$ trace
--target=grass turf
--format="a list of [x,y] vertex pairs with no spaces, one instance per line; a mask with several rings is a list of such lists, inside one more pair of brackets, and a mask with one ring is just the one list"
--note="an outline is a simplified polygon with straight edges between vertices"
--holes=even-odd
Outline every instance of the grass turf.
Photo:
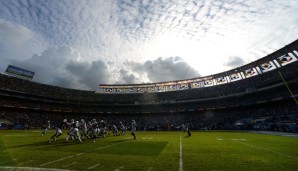
[[[75,141],[64,143],[65,133],[53,143],[49,144],[47,141],[54,132],[49,132],[42,137],[40,131],[14,131],[0,130],[0,170],[10,170],[4,167],[28,167],[28,170],[35,168],[41,168],[73,170],[172,170],[177,170],[181,169],[186,170],[297,170],[298,166],[298,138],[294,138],[271,135],[249,133],[245,132],[212,131],[210,132],[192,132],[192,136],[188,137],[186,133],[182,132],[136,132],[137,140],[133,140],[129,134],[122,136],[111,136],[104,138],[99,138],[94,144],[90,139],[82,143]],[[182,146],[180,151],[180,138]]]

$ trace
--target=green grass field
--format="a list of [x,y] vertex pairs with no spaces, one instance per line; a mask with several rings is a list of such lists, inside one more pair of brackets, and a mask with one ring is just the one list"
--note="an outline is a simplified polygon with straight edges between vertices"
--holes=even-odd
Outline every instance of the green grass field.
[[0,170],[106,170],[118,171],[127,170],[136,170],[140,171],[161,170],[171,171],[176,170],[247,170],[298,170],[298,138],[285,137],[272,135],[258,134],[243,132],[227,132],[223,131],[199,132],[192,132],[192,137],[187,137],[187,134],[183,132],[136,132],[137,140],[133,140],[129,133],[123,136],[111,136],[99,139],[94,143],[88,140],[82,143],[74,140],[64,144],[65,133],[50,145],[47,141],[54,132],[52,131],[48,132],[46,136],[42,137],[40,131],[6,131],[0,130]]

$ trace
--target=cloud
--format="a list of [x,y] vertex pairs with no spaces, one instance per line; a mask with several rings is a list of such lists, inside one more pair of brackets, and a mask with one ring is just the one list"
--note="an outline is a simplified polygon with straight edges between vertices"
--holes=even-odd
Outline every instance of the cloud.
[[1,43],[16,44],[24,43],[32,38],[32,32],[27,28],[19,25],[15,25],[8,22],[2,21],[0,19],[0,39],[5,41]]
[[31,56],[35,53],[39,53],[43,50],[44,46],[44,43],[37,34],[28,29],[28,28],[21,25],[11,23],[0,19],[0,46],[1,56],[11,60],[20,60],[28,58]]
[[179,57],[158,58],[154,60],[149,60],[143,63],[140,63],[132,61],[125,61],[123,68],[118,69],[112,66],[113,64],[98,60],[90,62],[81,61],[81,54],[75,49],[68,47],[62,47],[58,48],[51,48],[46,50],[39,55],[35,54],[30,58],[23,61],[11,61],[12,65],[36,72],[33,81],[62,87],[96,91],[99,84],[130,84],[150,82],[158,82],[179,80],[184,79],[198,77],[199,73]]
[[[35,80],[50,84],[82,89],[96,89],[98,83],[119,83],[124,84],[173,80],[178,79],[184,79],[218,73],[258,59],[297,39],[298,15],[298,1],[288,0],[282,1],[278,0],[262,1],[256,0],[234,1],[213,0],[191,1],[187,0],[171,1],[146,0],[134,1],[110,1],[106,0],[74,1],[67,0],[55,1],[36,1],[15,0],[11,1],[0,1],[0,69],[3,71],[7,64],[15,63],[25,68],[34,70],[37,74]],[[171,58],[157,58],[161,56]]]
[[121,84],[130,84],[137,83],[138,78],[135,75],[124,69],[122,69],[118,72],[120,73],[120,79],[115,83],[118,84],[116,83]]
[[59,48],[51,48],[46,50],[39,55],[35,54],[30,58],[24,61],[16,61],[12,62],[13,65],[30,70],[35,72],[34,81],[38,82],[62,87],[79,89],[86,90],[97,90],[99,83],[109,83],[110,74],[108,66],[101,60],[93,61],[89,63],[80,61],[80,53],[74,49],[69,47],[61,47]]
[[245,64],[245,60],[241,58],[236,56],[232,56],[231,58],[230,56],[228,60],[225,64],[224,62],[224,66],[226,66],[230,68],[234,68],[239,67]]
[[[181,58],[179,57],[172,57],[164,58],[160,57],[152,61],[150,60],[149,60],[143,63],[138,63],[131,61],[127,61],[125,64],[125,68],[131,72],[130,76],[131,80],[136,80],[140,82],[156,82],[171,81],[184,79],[197,77],[201,75]],[[126,70],[126,72],[124,72],[125,77],[126,76],[128,75]]]

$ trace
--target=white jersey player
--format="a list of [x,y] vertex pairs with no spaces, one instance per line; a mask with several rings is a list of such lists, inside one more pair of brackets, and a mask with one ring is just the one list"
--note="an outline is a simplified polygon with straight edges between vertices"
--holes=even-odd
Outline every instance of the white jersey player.
[[92,119],[90,127],[91,127],[90,130],[91,130],[91,134],[93,141],[94,142],[95,142],[98,136],[99,128],[98,124],[96,120],[97,119]]
[[116,126],[114,125],[112,125],[112,132],[114,136],[119,136],[120,135]]
[[125,135],[127,129],[126,128],[123,124],[124,123],[120,122],[120,128],[122,132],[122,133],[120,134]]
[[87,133],[87,123],[83,120],[85,119],[81,119],[80,122],[80,131],[81,139],[84,140],[87,136],[88,138]]
[[99,124],[100,126],[100,130],[99,135],[103,137],[104,139],[106,137],[108,133],[107,130],[107,123],[103,120],[101,120]]
[[79,121],[74,122],[74,120],[72,119],[73,122],[69,123],[66,124],[69,125],[71,129],[70,130],[68,133],[67,137],[66,138],[66,143],[70,137],[70,136],[74,135],[76,139],[77,138],[81,143],[82,141],[79,134],[79,130],[78,128],[80,124],[79,125]]

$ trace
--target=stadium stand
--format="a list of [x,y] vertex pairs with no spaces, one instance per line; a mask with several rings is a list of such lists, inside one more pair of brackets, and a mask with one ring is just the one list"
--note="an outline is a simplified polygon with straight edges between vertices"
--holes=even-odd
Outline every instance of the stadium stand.
[[[289,45],[269,55],[254,62],[232,70],[217,74],[212,76],[212,78],[219,78],[242,72],[246,74],[249,69],[259,67],[258,74],[250,77],[247,74],[245,78],[234,81],[229,81],[224,84],[172,91],[137,93],[99,93],[92,91],[87,91],[71,89],[37,83],[29,80],[26,80],[3,74],[0,74],[0,119],[9,121],[15,125],[23,125],[27,124],[31,127],[39,128],[45,120],[51,120],[52,123],[59,123],[63,118],[88,119],[96,118],[103,119],[111,123],[118,123],[121,121],[126,124],[133,118],[138,122],[138,129],[145,130],[176,130],[182,123],[190,123],[192,130],[229,129],[268,130],[275,131],[298,132],[298,105],[295,100],[298,94],[298,61],[288,62],[285,66],[282,60],[286,59],[281,57],[290,53],[296,60],[298,57],[298,40]],[[261,65],[269,61],[271,61],[275,67],[274,69],[260,69]],[[189,81],[187,86],[191,87],[191,81]],[[128,85],[137,87],[139,85]]]

